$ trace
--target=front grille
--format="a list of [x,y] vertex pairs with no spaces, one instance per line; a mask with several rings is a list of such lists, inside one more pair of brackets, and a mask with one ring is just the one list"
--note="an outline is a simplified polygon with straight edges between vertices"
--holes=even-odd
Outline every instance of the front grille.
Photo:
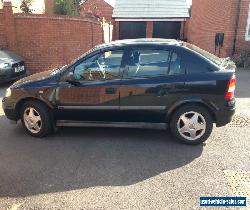
[[22,61],[12,64],[12,67],[15,67],[24,65],[24,61]]
[[24,71],[19,72],[15,72],[15,68],[19,66],[25,66],[25,65],[24,61],[20,61],[22,62],[19,62],[12,64],[12,75],[13,77],[17,77],[24,74],[26,72],[26,68]]

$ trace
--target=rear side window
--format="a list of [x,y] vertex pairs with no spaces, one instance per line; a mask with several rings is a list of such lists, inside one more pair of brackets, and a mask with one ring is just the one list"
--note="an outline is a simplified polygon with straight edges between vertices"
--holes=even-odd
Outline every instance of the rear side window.
[[128,50],[126,54],[127,54],[125,59],[126,61],[125,65],[123,67],[123,78],[144,77],[148,77],[165,76],[168,74],[172,75],[181,73],[180,62],[180,56],[177,55],[177,53],[173,53],[171,50],[151,49],[138,49],[134,50]]
[[174,52],[172,52],[171,57],[169,69],[168,75],[175,75],[184,74],[184,71],[182,67],[181,57],[178,53]]
[[184,60],[184,64],[187,74],[194,74],[205,73],[211,71],[211,66],[207,60],[196,54],[192,52],[186,51],[185,50],[183,58]]

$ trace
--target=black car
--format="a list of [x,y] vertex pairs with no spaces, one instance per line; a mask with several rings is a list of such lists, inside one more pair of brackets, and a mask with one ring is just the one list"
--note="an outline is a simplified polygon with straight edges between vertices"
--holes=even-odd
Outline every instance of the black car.
[[26,75],[26,71],[24,61],[21,57],[10,51],[6,50],[0,50],[0,83],[3,83],[20,79]]
[[9,88],[3,101],[3,108],[7,117],[15,121],[21,120],[24,127],[29,134],[36,137],[42,137],[50,133],[57,126],[118,127],[148,128],[165,129],[169,126],[174,136],[183,143],[196,144],[203,142],[210,136],[214,122],[217,127],[224,126],[230,122],[235,111],[235,100],[234,96],[235,84],[235,64],[228,59],[221,59],[193,45],[174,40],[156,39],[139,39],[135,40],[123,40],[97,46],[68,65],[61,68],[32,75],[17,82]]

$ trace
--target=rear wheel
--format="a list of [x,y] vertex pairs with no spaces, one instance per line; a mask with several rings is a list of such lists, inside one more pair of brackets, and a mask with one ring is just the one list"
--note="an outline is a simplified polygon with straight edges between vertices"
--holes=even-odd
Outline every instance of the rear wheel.
[[176,138],[178,140],[183,143],[189,144],[193,144],[192,145],[201,143],[207,140],[211,133],[213,128],[213,123],[212,118],[209,112],[204,108],[200,106],[196,105],[187,105],[178,109],[173,115],[170,124],[170,128],[172,133]]
[[20,112],[22,124],[26,131],[32,136],[38,137],[42,137],[47,135],[52,131],[53,119],[52,119],[50,111],[46,106],[39,102],[35,101],[28,101],[23,104],[23,105]]

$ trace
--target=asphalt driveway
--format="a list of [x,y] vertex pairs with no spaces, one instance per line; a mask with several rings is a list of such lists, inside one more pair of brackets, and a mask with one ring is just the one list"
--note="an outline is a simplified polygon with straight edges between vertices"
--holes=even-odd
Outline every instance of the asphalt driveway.
[[[250,71],[239,71],[238,76],[237,105],[237,115],[231,124],[223,128],[215,128],[210,139],[205,144],[197,146],[187,146],[175,142],[170,134],[165,131],[125,129],[93,128],[61,128],[57,133],[42,140],[31,137],[25,134],[20,124],[16,125],[9,124],[0,107],[0,209],[114,209],[199,209],[199,197],[204,196],[229,196],[250,195],[250,110]],[[7,85],[0,86],[0,98],[3,97]]]

